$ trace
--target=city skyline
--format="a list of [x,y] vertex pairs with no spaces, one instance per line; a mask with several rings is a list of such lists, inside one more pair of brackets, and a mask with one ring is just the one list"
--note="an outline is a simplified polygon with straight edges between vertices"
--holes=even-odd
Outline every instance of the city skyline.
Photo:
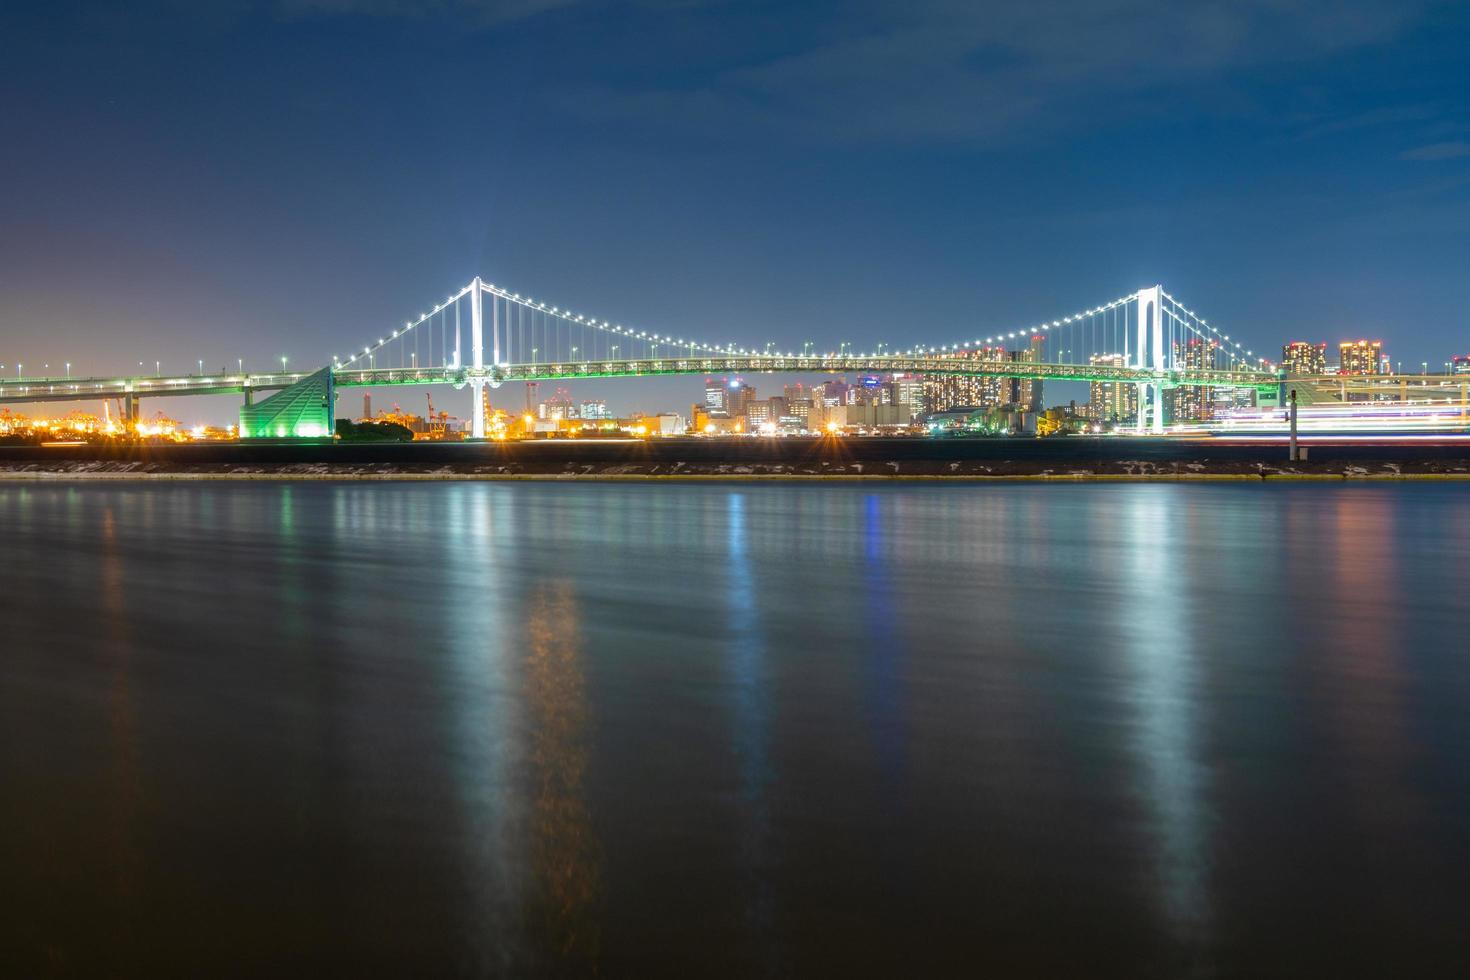
[[[1466,68],[1452,41],[1465,14],[1436,6],[1242,5],[1214,21],[1164,9],[1116,19],[1075,14],[1051,51],[1032,40],[1041,13],[980,17],[925,3],[902,15],[879,7],[741,11],[716,5],[603,7],[570,3],[437,7],[291,4],[199,13],[157,4],[105,15],[87,4],[12,5],[3,16],[7,33],[29,40],[7,66],[6,115],[31,139],[1,165],[12,192],[0,244],[9,278],[0,300],[4,364],[71,361],[80,371],[115,372],[143,364],[323,363],[345,338],[388,327],[470,274],[658,330],[758,341],[874,343],[899,324],[916,338],[1016,329],[1099,296],[1162,280],[1264,353],[1294,339],[1380,336],[1408,367],[1464,353],[1461,279],[1470,193]],[[1190,48],[1191,58],[1076,57],[1094,41],[1125,48],[1164,36]],[[628,408],[679,404],[676,383],[649,382],[646,396],[610,381],[588,393]],[[689,56],[659,60],[676,40]],[[908,84],[875,91],[894,72]]]

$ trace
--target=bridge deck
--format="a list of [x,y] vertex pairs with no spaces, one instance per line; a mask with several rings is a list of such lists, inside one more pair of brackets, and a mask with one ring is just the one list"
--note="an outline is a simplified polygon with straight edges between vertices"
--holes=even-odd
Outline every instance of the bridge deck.
[[[341,387],[394,386],[441,384],[462,385],[477,375],[494,383],[653,376],[778,373],[839,374],[902,373],[1084,382],[1127,383],[1157,382],[1166,386],[1273,387],[1278,383],[1276,376],[1255,371],[1160,371],[1127,367],[932,357],[864,357],[842,356],[778,357],[760,355],[510,364],[477,372],[464,368],[395,368],[337,369],[334,382]],[[0,404],[111,399],[130,395],[140,398],[237,394],[281,390],[309,377],[311,371],[243,375],[85,378],[25,378],[0,382]]]

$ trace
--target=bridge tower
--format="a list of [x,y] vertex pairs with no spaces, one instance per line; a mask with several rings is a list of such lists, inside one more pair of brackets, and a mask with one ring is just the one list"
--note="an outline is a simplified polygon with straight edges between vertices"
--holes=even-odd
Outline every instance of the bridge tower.
[[472,404],[471,417],[472,423],[471,436],[475,439],[485,439],[485,432],[483,403],[485,380],[481,374],[484,364],[483,313],[482,299],[483,295],[481,277],[476,277],[471,284],[470,293],[471,327],[471,356],[473,373],[468,381],[472,394]]
[[[1156,285],[1138,290],[1135,299],[1137,310],[1137,326],[1134,368],[1150,369],[1162,375],[1166,364],[1163,333],[1162,286]],[[1138,399],[1137,432],[1163,433],[1163,390],[1162,377],[1150,382],[1137,383]]]

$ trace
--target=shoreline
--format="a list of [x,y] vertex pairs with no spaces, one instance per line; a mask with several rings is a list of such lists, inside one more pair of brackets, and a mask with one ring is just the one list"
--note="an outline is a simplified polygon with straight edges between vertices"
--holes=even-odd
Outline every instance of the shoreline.
[[212,480],[454,481],[553,482],[563,481],[804,482],[1181,482],[1220,482],[1470,480],[1470,446],[1357,444],[1311,447],[1310,460],[1287,461],[1285,448],[1170,439],[1106,440],[932,440],[875,438],[860,440],[675,440],[652,442],[544,442],[509,444],[215,445],[0,448],[0,482]]
[[317,472],[284,470],[223,472],[147,471],[74,472],[50,470],[0,471],[0,484],[145,482],[496,482],[575,483],[600,482],[635,483],[675,482],[692,483],[973,483],[1135,483],[1432,482],[1470,482],[1470,472],[1309,472],[1287,471],[1238,472],[1183,472],[1151,471],[1127,473],[1071,472],[961,474],[761,473],[516,473]]

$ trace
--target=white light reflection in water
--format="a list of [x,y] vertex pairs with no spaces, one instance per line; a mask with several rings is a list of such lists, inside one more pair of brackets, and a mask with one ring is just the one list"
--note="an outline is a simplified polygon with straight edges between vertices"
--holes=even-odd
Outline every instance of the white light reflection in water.
[[761,620],[754,591],[756,581],[749,552],[745,493],[731,492],[727,498],[729,584],[727,591],[731,640],[731,683],[734,693],[734,736],[741,767],[742,811],[741,858],[748,891],[747,923],[765,966],[774,968],[777,952],[772,940],[775,921],[774,898],[765,869],[770,859],[771,817],[767,788],[773,777],[768,744],[770,719],[764,675],[765,640],[760,631]]
[[1208,813],[1203,799],[1207,775],[1200,760],[1197,676],[1191,606],[1194,594],[1187,578],[1193,571],[1188,557],[1171,544],[1170,529],[1183,519],[1170,488],[1159,486],[1129,487],[1123,517],[1125,558],[1124,583],[1118,613],[1134,682],[1127,693],[1138,713],[1135,747],[1140,771],[1140,791],[1150,812],[1155,849],[1155,873],[1163,912],[1178,931],[1178,939],[1193,942],[1204,937],[1210,916],[1207,883],[1209,871]]
[[527,804],[520,775],[527,753],[523,741],[526,724],[519,694],[523,685],[519,660],[510,644],[520,638],[508,628],[520,619],[507,607],[506,584],[500,580],[504,557],[496,552],[513,541],[513,536],[496,530],[515,526],[517,496],[499,487],[459,485],[447,489],[449,515],[442,521],[444,558],[455,596],[448,628],[457,732],[452,739],[458,754],[456,777],[463,809],[464,849],[474,859],[467,864],[465,886],[483,923],[478,942],[494,941],[494,948],[478,948],[479,967],[499,976],[526,965],[528,951],[509,944],[520,934],[528,867],[525,851]]

